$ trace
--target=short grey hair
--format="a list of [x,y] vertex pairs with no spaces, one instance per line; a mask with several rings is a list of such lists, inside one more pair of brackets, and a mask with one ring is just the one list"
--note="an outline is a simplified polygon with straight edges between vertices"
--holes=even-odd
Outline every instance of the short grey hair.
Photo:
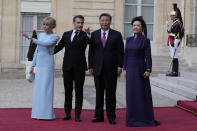
[[54,18],[50,17],[45,17],[43,21],[43,23],[46,22],[52,26],[54,29],[56,26],[56,20]]

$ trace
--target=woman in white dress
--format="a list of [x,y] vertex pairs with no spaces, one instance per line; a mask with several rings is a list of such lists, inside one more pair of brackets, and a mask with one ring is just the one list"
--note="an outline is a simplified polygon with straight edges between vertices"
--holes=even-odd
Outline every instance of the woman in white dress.
[[[46,17],[43,21],[43,27],[45,32],[39,34],[38,39],[33,38],[23,33],[23,36],[33,41],[34,44],[37,44],[37,47],[35,51],[34,56],[32,63],[32,67],[30,71],[30,73],[36,72],[35,73],[35,81],[34,90],[33,101],[31,118],[35,119],[39,119],[50,120],[55,119],[55,116],[53,108],[53,104],[54,84],[54,50],[55,46],[59,39],[58,35],[53,33],[53,29],[56,25],[56,20],[51,17]],[[35,71],[34,70],[34,66],[35,68],[36,66]]]

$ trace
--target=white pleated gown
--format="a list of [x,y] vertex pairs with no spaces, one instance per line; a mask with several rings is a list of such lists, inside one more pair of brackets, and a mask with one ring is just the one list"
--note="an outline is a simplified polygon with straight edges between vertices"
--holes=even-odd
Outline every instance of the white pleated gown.
[[32,66],[35,66],[35,77],[33,101],[31,118],[38,119],[55,119],[55,116],[53,108],[54,85],[54,49],[56,44],[60,37],[56,34],[52,34],[40,33],[38,39],[33,39],[33,43],[37,44],[37,47],[34,56],[32,64]]

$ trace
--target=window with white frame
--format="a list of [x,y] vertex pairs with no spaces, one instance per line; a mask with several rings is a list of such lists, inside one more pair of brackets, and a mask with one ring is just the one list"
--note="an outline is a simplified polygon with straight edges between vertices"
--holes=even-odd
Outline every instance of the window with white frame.
[[[37,34],[37,35],[42,32],[44,32],[42,24],[42,22],[45,17],[51,15],[48,13],[22,13],[21,16],[21,32],[23,32],[31,36],[32,36],[33,30],[36,30]],[[21,52],[20,59],[21,61],[25,61],[29,47],[30,42],[29,40],[21,36]]]
[[131,21],[134,17],[139,16],[143,16],[143,18],[145,21],[147,25],[147,37],[151,40],[153,40],[153,35],[154,19],[154,0],[125,0],[125,4],[124,19],[124,39],[131,36],[133,34],[132,32]]

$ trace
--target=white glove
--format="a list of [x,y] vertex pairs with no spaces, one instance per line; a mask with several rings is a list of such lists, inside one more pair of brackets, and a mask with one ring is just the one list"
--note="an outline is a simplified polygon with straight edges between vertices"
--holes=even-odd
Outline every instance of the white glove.
[[174,46],[177,50],[178,46],[178,45],[180,41],[180,39],[175,39],[174,42]]
[[165,22],[166,28],[166,30],[169,31],[169,22],[167,21]]

